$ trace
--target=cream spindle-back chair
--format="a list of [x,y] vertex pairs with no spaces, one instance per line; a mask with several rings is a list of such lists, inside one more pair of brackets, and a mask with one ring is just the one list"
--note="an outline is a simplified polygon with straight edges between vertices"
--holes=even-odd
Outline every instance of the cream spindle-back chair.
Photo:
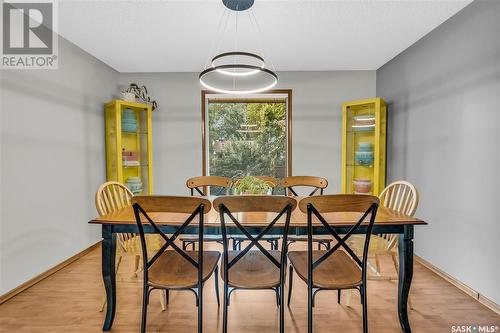
[[[125,186],[119,182],[109,181],[100,186],[96,193],[95,200],[96,208],[100,216],[106,215],[112,213],[125,207],[131,205],[131,198],[133,197],[133,193]],[[123,252],[129,252],[131,244],[137,235],[132,233],[118,234],[118,244]],[[138,266],[140,256],[137,255],[136,262]],[[119,256],[118,267],[121,260],[121,256]],[[138,268],[136,267],[136,273]]]
[[[380,234],[372,238],[369,251],[369,258],[375,259],[376,269],[371,268],[374,270],[376,275],[369,279],[394,280],[398,280],[397,275],[399,271],[399,266],[397,248],[399,239],[399,235],[395,234]],[[410,216],[414,216],[418,206],[419,200],[419,195],[417,190],[414,185],[406,181],[395,181],[386,187],[379,196],[380,201],[380,205],[394,210],[400,213]],[[381,274],[381,268],[379,256],[386,255],[391,256],[396,272],[396,276],[385,275]],[[409,297],[408,302],[411,309],[412,303]],[[360,244],[357,245],[357,252],[361,249]],[[349,305],[349,294],[347,300],[347,305]],[[360,239],[356,238],[356,241],[359,243]]]
[[[382,207],[383,206],[394,210],[405,215],[414,216],[419,202],[419,195],[414,185],[406,181],[395,181],[386,187],[379,196]],[[386,245],[382,250],[389,251],[393,251],[396,247],[398,243],[398,234],[382,234],[384,235],[378,235],[386,241]]]
[[[95,202],[96,208],[100,216],[106,215],[131,205],[131,200],[134,195],[127,187],[120,183],[115,181],[109,181],[102,184],[98,189],[95,196]],[[138,234],[132,233],[119,233],[117,236],[117,262],[115,272],[117,274],[121,263],[123,254],[135,255],[134,275],[136,278],[139,271],[140,255],[140,246]],[[165,298],[161,295],[160,299],[161,301],[162,309],[165,310]],[[105,296],[100,311],[102,312],[106,303],[106,299]]]

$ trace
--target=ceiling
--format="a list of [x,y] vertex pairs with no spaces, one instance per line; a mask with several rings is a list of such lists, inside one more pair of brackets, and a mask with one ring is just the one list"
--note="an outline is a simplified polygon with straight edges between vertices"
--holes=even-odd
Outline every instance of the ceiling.
[[234,33],[236,17],[232,11],[224,33],[217,33],[222,16],[227,11],[220,0],[104,1],[68,1],[59,1],[59,34],[120,72],[197,72],[204,68],[209,55],[215,55],[216,51],[232,51],[237,40],[239,50],[259,53],[279,71],[370,70],[377,69],[463,8],[473,0],[400,0],[396,1],[384,0],[319,1],[311,0],[256,0],[252,10],[259,26],[253,25],[248,12],[241,12],[238,16],[238,34]]

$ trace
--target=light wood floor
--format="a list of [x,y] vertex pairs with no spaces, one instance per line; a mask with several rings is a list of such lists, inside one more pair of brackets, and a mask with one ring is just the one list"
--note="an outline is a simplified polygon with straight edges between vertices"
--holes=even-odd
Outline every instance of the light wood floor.
[[[0,332],[100,332],[104,314],[98,311],[103,293],[100,271],[101,256],[99,248],[84,257],[0,306]],[[410,321],[414,332],[451,332],[451,325],[483,324],[500,326],[500,317],[419,264],[416,264],[412,289],[414,308],[410,313]],[[235,291],[229,310],[229,332],[276,332],[278,328],[278,313],[273,292],[265,291]],[[196,332],[196,310],[192,292],[173,292],[166,312],[161,311],[158,294],[154,291],[149,309],[148,332]],[[353,293],[350,307],[336,304],[336,294],[332,292],[323,292],[318,294],[314,317],[315,332],[361,332],[361,308],[358,295]],[[117,283],[118,306],[112,332],[138,332],[140,323],[141,295],[141,282],[131,280],[133,263],[131,258],[124,260],[120,269],[119,279],[127,280]],[[400,332],[396,309],[396,283],[387,281],[368,281],[369,323],[371,332]],[[292,304],[286,311],[286,332],[306,332],[306,289],[304,283],[296,279],[294,283]],[[205,289],[204,332],[221,332],[222,310],[217,308],[213,287],[213,279],[209,279]],[[389,270],[392,266],[390,262],[385,262],[383,266]]]

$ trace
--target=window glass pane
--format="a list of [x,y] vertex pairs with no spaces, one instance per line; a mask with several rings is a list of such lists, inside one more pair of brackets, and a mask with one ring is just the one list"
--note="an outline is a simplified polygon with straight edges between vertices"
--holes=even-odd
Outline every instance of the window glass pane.
[[276,102],[250,103],[246,102],[230,102],[232,103],[208,102],[208,174],[229,177],[234,179],[248,175],[255,176],[271,176],[280,179],[286,176],[287,164],[287,122],[286,117],[287,107],[285,102]]

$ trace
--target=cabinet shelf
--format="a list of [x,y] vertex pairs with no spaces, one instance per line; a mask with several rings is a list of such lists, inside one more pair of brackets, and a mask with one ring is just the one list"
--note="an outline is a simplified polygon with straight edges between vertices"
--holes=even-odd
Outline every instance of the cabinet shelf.
[[143,164],[133,165],[123,165],[123,168],[132,168],[143,167],[147,167],[148,165],[148,163],[141,163]]
[[[152,146],[152,107],[146,104],[118,100],[114,100],[105,104],[106,149],[107,177],[108,181],[117,181],[123,184],[127,184],[129,179],[136,181],[139,179],[143,185],[142,193],[148,195],[153,193]],[[123,119],[134,119],[137,127],[128,127],[136,131],[125,131],[120,127],[120,123],[123,123]],[[123,160],[134,163],[129,165],[124,164]]]

